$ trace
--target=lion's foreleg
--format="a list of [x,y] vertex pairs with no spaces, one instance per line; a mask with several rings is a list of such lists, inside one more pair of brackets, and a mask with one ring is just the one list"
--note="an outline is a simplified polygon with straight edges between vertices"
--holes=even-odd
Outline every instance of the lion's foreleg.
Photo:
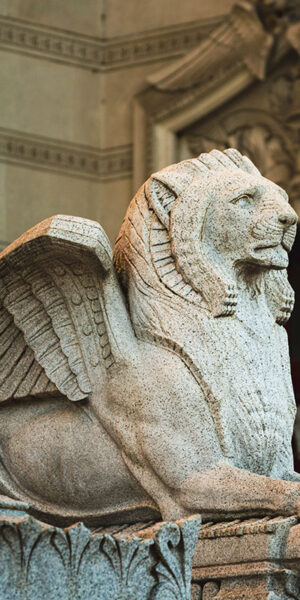
[[190,511],[202,513],[203,517],[207,519],[245,517],[251,515],[285,515],[300,514],[300,484],[290,481],[285,481],[255,474],[226,464],[221,464],[188,477],[183,484],[178,495],[179,503]]
[[297,480],[285,480],[259,475],[233,466],[225,459],[220,457],[220,449],[217,444],[211,445],[207,437],[209,433],[214,440],[213,430],[209,428],[199,428],[198,443],[193,442],[191,431],[184,431],[184,422],[181,422],[179,430],[162,419],[150,423],[144,423],[139,430],[143,441],[143,456],[136,462],[127,465],[143,486],[156,502],[164,520],[176,519],[195,513],[201,513],[204,519],[240,518],[258,515],[285,515],[300,514],[300,486]]

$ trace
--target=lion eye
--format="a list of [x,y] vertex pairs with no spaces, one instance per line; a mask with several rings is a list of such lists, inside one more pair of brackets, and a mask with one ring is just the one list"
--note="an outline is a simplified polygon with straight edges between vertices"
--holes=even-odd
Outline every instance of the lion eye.
[[244,194],[236,198],[234,198],[233,203],[238,205],[243,208],[247,208],[251,204],[252,198],[253,197],[248,194]]

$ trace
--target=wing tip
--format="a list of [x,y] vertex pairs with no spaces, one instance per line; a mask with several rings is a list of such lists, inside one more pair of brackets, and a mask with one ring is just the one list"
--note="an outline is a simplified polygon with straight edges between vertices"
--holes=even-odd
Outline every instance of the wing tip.
[[52,216],[42,221],[25,232],[5,248],[0,254],[0,260],[7,256],[22,246],[35,239],[42,236],[46,236],[50,229],[52,222],[57,216]]
[[97,222],[89,219],[69,215],[57,214],[42,221],[25,232],[3,250],[0,254],[0,262],[4,259],[15,255],[19,256],[23,249],[28,248],[38,240],[42,238],[55,240],[62,240],[67,243],[85,246],[87,250],[97,255],[106,270],[110,269],[112,262],[112,250],[107,236],[101,225]]

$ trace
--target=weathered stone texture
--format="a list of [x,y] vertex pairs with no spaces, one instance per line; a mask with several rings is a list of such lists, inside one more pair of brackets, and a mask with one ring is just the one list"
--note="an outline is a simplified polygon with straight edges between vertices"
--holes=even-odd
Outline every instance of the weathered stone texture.
[[193,569],[192,600],[242,600],[300,600],[300,527],[297,517],[285,518],[279,517],[274,519],[265,518],[214,524],[203,526],[199,534],[199,539],[194,558]]
[[0,535],[0,590],[1,600],[33,600],[45,598],[59,600],[269,600],[300,600],[300,526],[296,517],[284,517],[241,520],[200,525],[200,518],[193,518],[175,523],[138,523],[134,525],[113,526],[90,531],[80,523],[66,529],[52,527],[28,517],[20,511],[26,507],[1,497]]
[[109,528],[102,531],[92,533],[82,524],[77,524],[65,530],[48,526],[11,509],[1,510],[0,521],[0,594],[1,600],[97,600],[190,600],[190,594],[192,563],[193,556],[201,521],[200,517],[178,523],[167,523],[148,528],[141,523],[133,527]]

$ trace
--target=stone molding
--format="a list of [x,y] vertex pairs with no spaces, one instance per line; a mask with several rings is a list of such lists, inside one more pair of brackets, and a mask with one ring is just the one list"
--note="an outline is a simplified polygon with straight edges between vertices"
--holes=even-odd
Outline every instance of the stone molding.
[[108,180],[130,176],[132,168],[132,145],[126,145],[103,149],[78,144],[74,144],[40,136],[27,134],[15,130],[0,128],[0,161],[43,170],[52,171],[68,175],[99,180]]
[[81,600],[118,600],[122,597],[128,600],[222,600],[240,600],[245,597],[254,600],[298,600],[300,589],[300,524],[296,517],[255,518],[241,521],[202,524],[199,518],[191,518],[169,523],[137,523],[133,525],[113,525],[91,531],[80,522],[64,529],[42,523],[24,513],[20,502],[14,508],[12,500],[3,501],[0,518],[0,584],[1,598],[24,600],[46,598]]
[[251,105],[251,101],[247,107],[236,106],[229,109],[224,108],[220,119],[220,113],[205,124],[205,131],[203,122],[193,124],[184,138],[192,157],[204,152],[208,152],[213,148],[224,149],[229,146],[238,147],[242,154],[246,154],[255,164],[259,164],[264,176],[274,181],[288,192],[290,200],[297,211],[299,200],[299,162],[298,158],[299,150],[298,129],[295,123],[298,117],[297,104],[297,90],[299,83],[296,66],[292,64],[284,72],[271,76],[264,86],[257,90],[257,97],[261,99],[261,103],[269,99],[270,110],[258,108]]
[[0,15],[0,48],[44,59],[97,71],[104,71],[129,67],[170,57],[179,57],[203,40],[222,18],[203,19],[181,25],[171,26],[127,36],[122,36],[110,39],[103,39],[57,28],[44,26],[30,21]]
[[252,75],[247,68],[242,65],[240,61],[235,61],[226,68],[213,73],[205,85],[198,84],[182,91],[168,92],[157,90],[151,85],[137,96],[134,105],[133,177],[133,188],[137,189],[151,172],[155,172],[167,165],[177,161],[177,133],[194,122],[206,116],[221,105],[230,100],[249,86],[254,80]]

